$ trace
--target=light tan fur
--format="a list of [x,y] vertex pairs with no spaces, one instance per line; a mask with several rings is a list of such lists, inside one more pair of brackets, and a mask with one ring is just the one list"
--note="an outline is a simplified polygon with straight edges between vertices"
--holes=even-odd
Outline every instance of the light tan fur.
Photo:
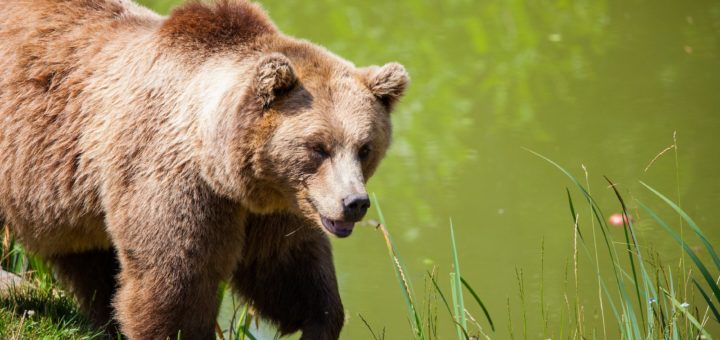
[[[51,261],[61,280],[75,293],[84,309],[101,325],[112,317],[111,298],[120,330],[131,339],[160,339],[180,333],[186,339],[211,338],[218,306],[214,295],[220,281],[232,277],[234,287],[285,333],[302,330],[304,339],[332,339],[338,336],[343,321],[329,245],[320,217],[343,220],[343,196],[364,191],[364,184],[374,172],[390,142],[390,111],[407,86],[407,72],[398,64],[360,69],[318,46],[281,34],[258,6],[241,0],[186,4],[164,18],[127,0],[4,0],[0,2],[0,220],[6,220],[26,248]],[[94,275],[101,275],[103,284],[93,288]],[[370,150],[367,157],[357,157],[361,148]]]

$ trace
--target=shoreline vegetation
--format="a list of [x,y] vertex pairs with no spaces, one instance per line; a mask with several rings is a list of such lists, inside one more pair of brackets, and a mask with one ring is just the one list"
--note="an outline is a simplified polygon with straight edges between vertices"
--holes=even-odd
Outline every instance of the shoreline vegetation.
[[[507,300],[507,314],[508,325],[506,330],[495,329],[491,316],[478,294],[461,275],[453,225],[450,220],[450,249],[451,253],[450,294],[437,284],[437,266],[424,277],[432,283],[430,291],[426,290],[422,304],[418,303],[405,267],[389,234],[376,197],[375,202],[380,220],[378,227],[383,233],[400,288],[405,300],[413,338],[417,340],[436,339],[448,336],[438,334],[438,314],[444,314],[445,320],[456,326],[458,339],[489,339],[500,338],[521,339],[536,338],[541,335],[543,339],[714,339],[709,327],[720,325],[720,257],[699,226],[678,204],[643,181],[639,184],[662,203],[658,208],[652,208],[644,202],[636,199],[631,202],[633,207],[643,212],[645,218],[661,228],[683,250],[678,263],[664,263],[661,255],[649,245],[644,244],[636,230],[639,220],[634,220],[617,184],[604,176],[622,212],[620,219],[624,238],[614,239],[610,229],[609,219],[590,192],[587,171],[584,184],[563,167],[539,153],[525,149],[556,168],[570,180],[572,189],[566,188],[568,204],[573,232],[572,263],[565,264],[565,308],[559,311],[560,319],[556,325],[551,325],[544,290],[544,238],[540,246],[539,315],[531,316],[526,302],[527,290],[522,268],[515,267],[521,321],[517,322],[509,296]],[[581,301],[578,297],[579,271],[594,276],[597,294],[594,301]],[[661,217],[657,211],[664,208],[673,211],[679,218],[677,227]],[[376,340],[384,339],[384,328],[378,331],[361,316],[372,338]],[[599,324],[589,328],[586,312],[594,309],[599,310]],[[535,316],[542,320],[543,329],[528,329],[527,319]],[[590,223],[580,223],[580,209],[586,209]],[[472,307],[464,302],[464,294],[470,295],[477,305]],[[703,245],[695,248],[687,242],[689,237]],[[593,264],[590,268],[579,268],[582,262]],[[606,261],[611,262],[610,269],[600,265]],[[573,199],[573,192],[579,192],[580,200]],[[704,261],[699,254],[702,250],[706,256]]]
[[[489,292],[477,291],[462,275],[460,263],[462,250],[457,248],[452,220],[449,227],[451,259],[448,288],[440,283],[438,266],[426,272],[424,295],[418,296],[397,247],[390,234],[377,197],[373,197],[379,220],[377,227],[386,244],[391,264],[404,300],[412,337],[417,340],[448,338],[449,334],[439,334],[440,326],[452,325],[458,339],[535,338],[539,335],[544,339],[584,338],[607,339],[714,339],[709,329],[720,325],[720,257],[697,223],[674,201],[644,182],[639,184],[661,204],[652,205],[636,199],[626,201],[613,180],[605,178],[622,214],[623,238],[615,240],[606,215],[590,192],[587,171],[584,183],[554,161],[531,150],[526,150],[557,168],[572,184],[566,190],[572,230],[571,263],[565,263],[565,280],[564,307],[556,313],[561,317],[551,320],[549,306],[545,299],[544,238],[541,242],[539,256],[541,269],[538,292],[528,292],[528,279],[521,268],[516,267],[517,295],[511,298],[520,301],[519,307],[507,297],[507,311],[489,310],[480,298]],[[94,329],[79,312],[74,301],[59,288],[49,267],[24,250],[14,239],[8,226],[3,226],[1,263],[4,270],[22,279],[21,284],[5,288],[0,296],[0,339],[46,338],[101,339],[103,330]],[[660,255],[638,235],[639,212],[660,229],[683,250],[678,263],[664,263]],[[257,328],[257,319],[253,317],[252,307],[234,300],[230,326],[223,327],[216,323],[216,338],[234,340],[256,339],[252,332]],[[405,328],[401,325],[375,325],[362,315],[358,315],[368,332],[368,337],[377,340],[386,338],[385,328]],[[593,300],[578,298],[578,281],[595,279],[596,294]],[[679,217],[674,224],[659,216],[659,209],[669,209]],[[527,295],[539,294],[539,313],[527,306]],[[542,320],[542,329],[527,329],[530,317]],[[494,320],[507,318],[507,329],[498,329]],[[591,326],[588,315],[590,310],[597,310],[598,317]],[[222,284],[217,295],[220,300],[230,291]],[[600,265],[609,261],[610,267]]]

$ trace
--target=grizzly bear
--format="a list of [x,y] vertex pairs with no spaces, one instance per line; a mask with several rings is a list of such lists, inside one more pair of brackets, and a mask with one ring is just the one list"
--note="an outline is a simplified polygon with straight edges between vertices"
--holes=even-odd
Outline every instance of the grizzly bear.
[[190,2],[164,18],[128,0],[1,0],[0,5],[0,215],[27,249],[50,262],[61,284],[74,294],[81,308],[97,325],[114,324],[129,339],[212,338],[218,307],[216,293],[220,282],[226,280],[261,316],[275,324],[283,335],[300,330],[304,339],[338,339],[345,315],[339,296],[328,235],[347,237],[370,206],[365,185],[384,155],[391,139],[390,112],[408,85],[408,74],[400,64],[359,68],[316,45],[281,34],[259,6],[242,0],[220,0],[216,3]]

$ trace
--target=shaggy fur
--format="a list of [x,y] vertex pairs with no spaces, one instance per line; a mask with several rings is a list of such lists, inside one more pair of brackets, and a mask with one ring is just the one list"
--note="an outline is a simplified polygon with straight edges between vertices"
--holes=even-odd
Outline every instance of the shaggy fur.
[[304,339],[337,339],[344,320],[324,220],[345,222],[344,197],[365,193],[364,184],[375,171],[390,142],[390,111],[405,89],[409,78],[403,67],[394,63],[381,67],[358,68],[317,46],[282,35],[257,5],[240,0],[223,0],[214,4],[188,3],[164,18],[127,0],[4,0],[0,2],[0,221],[5,220],[26,247],[51,262],[59,278],[76,296],[81,306],[98,325],[116,321],[124,335],[132,339],[162,339],[180,334],[187,339],[211,339],[218,308],[215,293],[220,281],[232,278],[233,287],[284,333],[302,330]]

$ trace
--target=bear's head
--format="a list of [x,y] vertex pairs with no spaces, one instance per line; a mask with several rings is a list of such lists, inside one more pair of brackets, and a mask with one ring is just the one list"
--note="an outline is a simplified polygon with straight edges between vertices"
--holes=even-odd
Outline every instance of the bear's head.
[[355,223],[362,219],[371,203],[364,184],[372,176],[389,145],[391,137],[390,111],[408,86],[408,74],[400,64],[390,63],[380,67],[358,68],[322,50],[314,48],[301,48],[267,55],[258,62],[255,89],[264,106],[265,122],[271,126],[256,157],[259,177],[274,188],[278,201],[287,208],[312,220],[326,231],[339,237],[349,236]]
[[397,63],[361,68],[357,68],[348,62],[310,43],[296,42],[262,53],[247,69],[241,98],[217,125],[220,133],[211,136],[227,147],[223,152],[207,151],[207,157],[216,158],[225,165],[204,171],[207,178],[215,179],[216,187],[236,198],[253,213],[266,213],[284,210],[303,216],[311,220],[325,231],[340,237],[346,237],[352,232],[354,224],[363,218],[370,204],[365,184],[374,172],[389,146],[391,135],[390,112],[407,87],[409,79],[404,67]]

